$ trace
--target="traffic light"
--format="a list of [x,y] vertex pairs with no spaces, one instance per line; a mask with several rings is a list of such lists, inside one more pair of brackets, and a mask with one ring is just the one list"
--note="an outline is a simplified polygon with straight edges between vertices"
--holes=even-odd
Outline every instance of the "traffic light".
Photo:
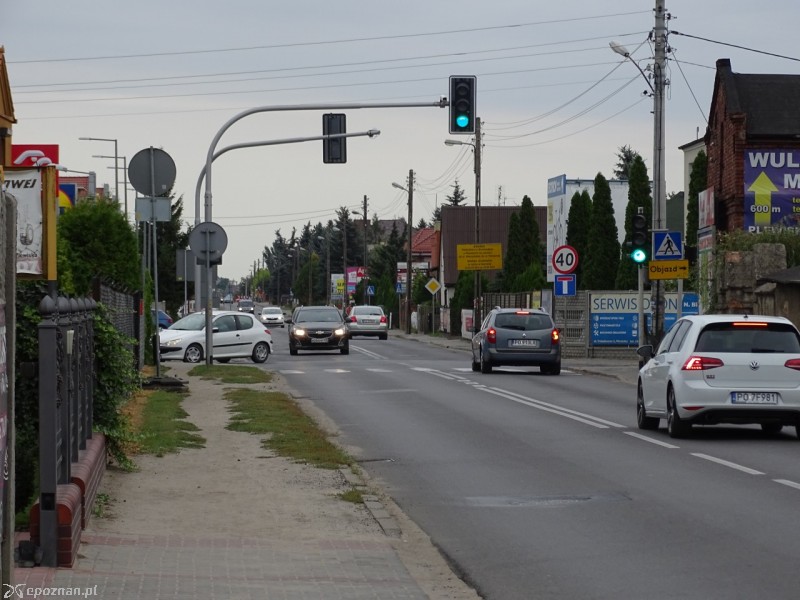
[[[347,156],[346,149],[346,137],[338,137],[336,138],[327,138],[323,139],[323,163],[346,163]],[[340,134],[346,134],[346,115],[342,113],[330,113],[328,114],[323,114],[323,135]]]
[[475,134],[476,109],[476,87],[477,80],[476,76],[450,76],[449,81],[450,98],[449,107],[449,134]]
[[630,256],[635,263],[641,264],[648,260],[650,252],[650,236],[649,225],[644,214],[638,213],[633,216],[632,222],[631,251]]

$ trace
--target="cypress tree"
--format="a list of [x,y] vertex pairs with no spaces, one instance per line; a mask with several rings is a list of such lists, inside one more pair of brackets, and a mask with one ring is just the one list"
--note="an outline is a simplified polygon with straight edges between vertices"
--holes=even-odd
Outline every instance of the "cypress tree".
[[585,188],[582,192],[575,192],[572,198],[568,215],[567,232],[567,244],[576,249],[578,256],[578,265],[575,271],[577,287],[585,290],[585,282],[583,276],[588,249],[588,239],[591,220],[592,202],[588,192]]
[[614,289],[615,280],[618,267],[620,250],[610,188],[607,179],[599,172],[594,181],[594,194],[592,200],[592,209],[587,252],[584,271],[585,289],[602,290]]

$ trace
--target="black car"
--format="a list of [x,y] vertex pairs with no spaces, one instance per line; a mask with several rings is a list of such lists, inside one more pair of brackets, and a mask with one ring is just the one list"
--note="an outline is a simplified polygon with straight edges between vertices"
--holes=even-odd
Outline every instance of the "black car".
[[349,334],[347,325],[341,313],[335,306],[305,306],[296,308],[289,322],[290,324],[288,335],[289,341],[289,351],[291,355],[297,355],[299,350],[338,350],[344,355],[349,354]]
[[471,344],[472,354],[472,370],[490,374],[494,366],[508,365],[525,366],[538,366],[543,374],[558,375],[561,370],[561,353],[560,334],[549,314],[542,310],[536,309],[494,308],[485,318],[478,333],[473,336]]

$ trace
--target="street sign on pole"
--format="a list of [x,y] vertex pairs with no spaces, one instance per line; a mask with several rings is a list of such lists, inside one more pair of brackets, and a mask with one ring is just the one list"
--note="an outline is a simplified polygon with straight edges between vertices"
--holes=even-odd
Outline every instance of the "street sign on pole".
[[576,296],[576,274],[561,274],[554,277],[554,286],[553,290],[555,296]]
[[578,254],[576,249],[568,245],[563,245],[555,249],[552,256],[552,265],[554,270],[560,274],[570,274],[574,272],[578,264]]

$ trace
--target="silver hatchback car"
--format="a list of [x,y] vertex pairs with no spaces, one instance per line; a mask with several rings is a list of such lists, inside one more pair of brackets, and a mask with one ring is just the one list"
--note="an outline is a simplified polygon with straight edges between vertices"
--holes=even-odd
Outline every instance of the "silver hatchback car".
[[351,339],[355,336],[376,336],[381,340],[386,340],[388,337],[388,320],[383,310],[380,306],[360,305],[352,308],[346,320],[348,324],[349,334]]
[[646,362],[638,373],[637,424],[640,429],[658,429],[660,419],[666,419],[669,437],[680,438],[689,434],[693,425],[738,424],[759,424],[766,433],[777,435],[785,425],[794,426],[800,438],[800,331],[787,318],[756,315],[709,315],[686,316],[673,324],[655,351],[652,345],[641,346],[637,352]]
[[490,374],[495,366],[513,365],[518,366],[538,366],[542,374],[559,375],[561,370],[561,353],[560,334],[549,314],[539,309],[498,308],[489,312],[481,325],[481,329],[473,336],[471,344],[472,358],[472,370]]

